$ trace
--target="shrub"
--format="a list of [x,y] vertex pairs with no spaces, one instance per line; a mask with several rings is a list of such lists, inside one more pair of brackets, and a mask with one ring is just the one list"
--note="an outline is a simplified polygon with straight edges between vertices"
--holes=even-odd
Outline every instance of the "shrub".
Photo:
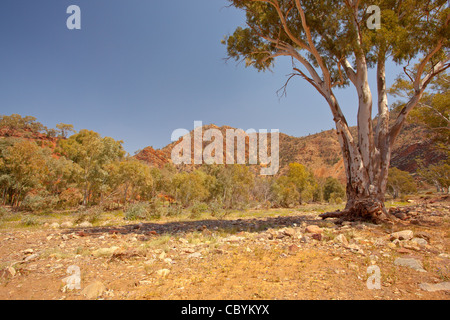
[[173,217],[180,216],[182,213],[182,206],[177,204],[171,204],[167,209],[167,216]]
[[201,202],[197,202],[191,207],[190,212],[191,210],[190,218],[198,218],[201,214],[202,213],[207,211],[208,209],[208,205],[205,203]]
[[91,207],[86,210],[79,212],[75,220],[75,223],[78,224],[85,221],[89,222],[93,224],[99,220],[102,212],[102,208],[98,206],[95,206]]
[[133,203],[135,204],[130,204],[125,210],[125,219],[128,220],[142,220],[146,219],[149,215],[150,206],[146,203]]
[[26,226],[36,226],[41,224],[41,223],[36,217],[30,216],[25,216],[21,221],[22,224]]
[[27,195],[24,199],[21,206],[23,210],[28,210],[34,212],[47,210],[55,208],[58,202],[58,197],[54,196],[48,196],[36,195],[32,194],[34,195]]
[[79,190],[74,188],[70,188],[65,190],[59,195],[59,201],[60,199],[59,206],[62,208],[66,208],[75,207],[79,205],[82,201],[83,200],[83,196]]

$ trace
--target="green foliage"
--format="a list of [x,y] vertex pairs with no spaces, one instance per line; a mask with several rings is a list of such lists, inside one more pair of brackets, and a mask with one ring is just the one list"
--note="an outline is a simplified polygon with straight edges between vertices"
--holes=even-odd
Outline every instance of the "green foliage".
[[89,222],[93,224],[99,220],[103,211],[101,207],[99,206],[93,206],[91,207],[83,210],[79,212],[78,213],[76,218],[74,222],[77,224],[84,222]]
[[[418,106],[410,112],[408,120],[424,125],[430,130],[430,135],[434,140],[437,146],[449,152],[450,136],[450,77],[447,71],[434,78],[430,84],[429,89],[423,96]],[[392,95],[401,99],[409,99],[414,93],[414,89],[411,83],[403,77],[399,77],[389,91]],[[402,100],[398,100],[394,106],[395,111],[400,111],[405,104]]]
[[345,189],[344,187],[336,178],[328,177],[325,182],[323,189],[323,199],[328,202],[335,203],[340,203],[345,197]]
[[300,193],[299,193],[295,184],[289,178],[285,176],[281,176],[272,186],[272,191],[274,195],[274,202],[280,206],[285,207],[289,207],[293,206],[298,203],[300,197]]
[[53,209],[57,206],[59,199],[57,196],[39,194],[33,195],[35,194],[28,194],[24,199],[21,205],[22,209],[23,209],[34,212],[40,212],[49,210]]
[[408,172],[400,170],[394,167],[389,170],[387,190],[388,193],[395,199],[402,195],[409,194],[417,192],[416,184],[413,178]]
[[418,170],[418,174],[428,182],[435,186],[439,190],[448,193],[450,186],[450,164],[448,160],[446,161],[442,161],[436,164],[426,167],[422,167]]
[[209,208],[207,204],[205,203],[200,202],[196,202],[191,206],[190,211],[191,211],[190,218],[196,218],[200,217],[201,214],[208,211]]
[[11,134],[15,132],[23,132],[40,133],[48,129],[40,123],[36,121],[36,117],[28,116],[23,117],[18,114],[13,114],[10,116],[4,115],[0,115],[0,130],[2,129],[6,130],[7,135]]
[[116,141],[109,137],[102,138],[99,134],[93,131],[86,130],[82,130],[78,133],[73,135],[67,139],[59,141],[58,147],[57,151],[75,163],[77,168],[77,172],[74,176],[78,188],[83,191],[83,204],[85,205],[93,201],[92,194],[102,195],[107,188],[108,173],[107,166],[111,163],[118,160],[123,157],[125,153],[122,146],[123,141]]
[[137,220],[144,220],[148,218],[149,217],[150,207],[148,203],[144,203],[140,202],[142,203],[137,203],[131,204],[127,206],[124,212],[125,214],[125,219],[130,221]]

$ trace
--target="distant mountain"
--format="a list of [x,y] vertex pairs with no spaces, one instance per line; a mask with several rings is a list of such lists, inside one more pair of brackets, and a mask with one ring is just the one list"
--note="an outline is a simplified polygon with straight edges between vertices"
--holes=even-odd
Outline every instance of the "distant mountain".
[[[319,177],[326,177],[331,176],[339,179],[345,182],[345,170],[340,147],[337,136],[336,130],[332,129],[308,136],[300,137],[295,137],[280,133],[279,138],[280,174],[286,171],[289,163],[295,162],[303,164],[312,170]],[[418,160],[423,161],[425,165],[434,164],[447,157],[433,148],[433,143],[427,136],[427,130],[423,127],[416,124],[406,124],[398,138],[392,152],[391,166],[414,174],[418,167]],[[171,154],[174,147],[181,142],[181,139],[172,143],[161,149],[156,150],[151,147],[147,147],[135,155],[136,158],[144,161],[153,166],[160,167],[167,163],[171,163]],[[213,128],[219,130],[225,138],[227,129],[236,129],[228,126],[218,127],[212,124],[201,127],[203,134],[209,129]],[[179,170],[191,170],[195,165],[181,165]],[[246,160],[248,160],[248,137],[246,143]],[[193,143],[194,131],[190,131],[192,146],[193,149]],[[203,142],[203,148],[204,148],[212,142]],[[351,128],[352,133],[356,133],[356,127]],[[226,159],[226,149],[224,145],[224,159]],[[193,160],[194,155],[191,149],[191,157]],[[270,139],[268,144],[270,148]]]

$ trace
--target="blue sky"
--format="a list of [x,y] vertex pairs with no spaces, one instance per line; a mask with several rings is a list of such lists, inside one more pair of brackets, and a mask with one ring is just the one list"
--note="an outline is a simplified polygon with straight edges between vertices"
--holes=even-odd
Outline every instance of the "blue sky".
[[[243,14],[235,9],[226,7],[226,0],[181,0],[163,1],[141,0],[2,0],[0,4],[0,115],[16,113],[33,116],[46,126],[53,127],[60,122],[73,124],[76,130],[89,129],[125,142],[124,147],[130,154],[147,146],[160,148],[170,143],[171,132],[179,128],[192,130],[195,120],[245,129],[277,129],[292,136],[301,136],[334,128],[332,118],[326,102],[311,86],[301,79],[292,80],[286,97],[279,98],[276,92],[285,82],[290,71],[290,60],[281,58],[273,72],[260,73],[231,61],[225,62],[227,48],[219,42],[245,20]],[[356,96],[352,87],[338,92],[338,97],[350,124],[356,124]],[[81,7],[81,30],[67,30],[67,7],[73,4]],[[388,85],[392,83],[400,69],[390,64],[388,71]]]

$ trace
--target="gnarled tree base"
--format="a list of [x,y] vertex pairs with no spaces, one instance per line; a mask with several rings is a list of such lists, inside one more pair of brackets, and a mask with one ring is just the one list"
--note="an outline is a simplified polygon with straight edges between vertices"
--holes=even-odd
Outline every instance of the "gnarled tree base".
[[339,221],[367,221],[375,223],[379,223],[386,222],[391,220],[386,210],[382,201],[370,199],[365,199],[363,200],[358,200],[349,202],[346,207],[343,211],[339,211],[324,213],[318,216],[323,219],[332,218],[339,218]]

